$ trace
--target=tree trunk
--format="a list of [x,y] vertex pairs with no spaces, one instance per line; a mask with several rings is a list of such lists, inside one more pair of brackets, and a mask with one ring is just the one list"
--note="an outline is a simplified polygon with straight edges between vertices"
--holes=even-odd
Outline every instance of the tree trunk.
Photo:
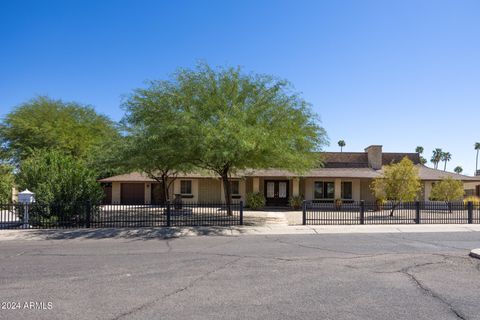
[[223,171],[221,176],[223,184],[224,189],[225,201],[227,213],[228,217],[232,215],[231,201],[231,188],[228,177],[228,169],[227,169]]
[[447,161],[445,161],[444,167],[444,171],[446,171]]
[[446,202],[448,209],[448,210],[451,215],[452,211],[452,203],[449,201]]
[[390,214],[390,217],[392,217],[394,212],[396,208],[399,204],[399,202],[395,202],[392,207]]
[[169,197],[168,187],[167,182],[168,184],[167,177],[164,173],[162,176],[162,186],[161,186],[164,198],[165,203],[166,202],[170,200]]
[[476,167],[475,176],[477,175],[478,167],[478,162],[479,152],[480,150],[477,150],[476,159]]

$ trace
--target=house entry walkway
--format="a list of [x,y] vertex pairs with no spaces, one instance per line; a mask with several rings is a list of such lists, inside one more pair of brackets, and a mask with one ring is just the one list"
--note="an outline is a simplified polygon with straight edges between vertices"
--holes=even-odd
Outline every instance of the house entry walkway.
[[[290,212],[282,211],[244,211],[244,225],[249,226],[289,226],[289,221],[287,218],[287,214],[290,214]],[[297,212],[300,218],[301,220],[301,212]]]

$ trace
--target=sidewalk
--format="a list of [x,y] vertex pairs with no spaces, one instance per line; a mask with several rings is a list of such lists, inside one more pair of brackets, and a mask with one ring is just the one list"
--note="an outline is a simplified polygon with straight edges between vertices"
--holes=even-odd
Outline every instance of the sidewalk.
[[0,230],[0,241],[17,240],[44,240],[77,239],[81,240],[86,239],[136,239],[140,240],[157,239],[162,239],[192,236],[237,236],[260,235],[285,235],[289,234],[304,235],[372,233],[421,233],[444,232],[480,232],[480,224],[446,225],[357,225],[348,226],[344,225],[322,226],[291,226],[280,224],[270,224],[262,226],[205,227],[143,228],[130,228],[74,229],[30,230]]

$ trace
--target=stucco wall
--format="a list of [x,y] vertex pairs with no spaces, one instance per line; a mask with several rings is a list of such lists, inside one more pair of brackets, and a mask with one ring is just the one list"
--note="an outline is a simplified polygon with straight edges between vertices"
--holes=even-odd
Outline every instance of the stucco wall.
[[376,200],[375,197],[370,188],[372,181],[371,179],[361,179],[360,182],[360,199],[368,202],[372,202]]
[[222,190],[221,187],[221,183],[219,179],[198,179],[198,200],[201,202],[208,202],[213,203],[217,202],[217,203],[221,201],[221,194]]
[[173,184],[174,195],[176,194],[180,194],[181,188],[181,181],[184,180],[188,180],[192,181],[191,186],[192,184],[192,189],[191,189],[193,197],[189,198],[183,198],[182,200],[186,202],[198,202],[198,198],[199,190],[198,192],[199,183],[199,179],[176,179]]

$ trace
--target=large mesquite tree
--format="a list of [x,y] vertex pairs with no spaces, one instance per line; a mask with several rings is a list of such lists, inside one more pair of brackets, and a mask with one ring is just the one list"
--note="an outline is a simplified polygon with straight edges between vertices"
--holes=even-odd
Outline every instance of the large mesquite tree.
[[193,167],[191,159],[195,147],[193,139],[196,133],[194,127],[185,119],[186,115],[174,98],[169,92],[173,92],[172,83],[164,81],[151,83],[150,87],[146,89],[137,89],[125,102],[126,114],[122,121],[126,135],[123,138],[121,143],[116,146],[116,158],[119,164],[130,170],[141,170],[151,178],[160,183],[164,200],[170,200],[170,188],[179,173],[190,171]]
[[126,104],[127,114],[125,121],[130,127],[131,135],[148,136],[150,132],[155,132],[157,138],[145,143],[155,149],[160,142],[167,152],[171,150],[178,161],[169,162],[165,159],[157,159],[157,165],[162,166],[168,163],[168,167],[178,170],[186,163],[215,173],[222,179],[227,207],[230,214],[231,193],[229,179],[232,173],[247,168],[282,168],[298,172],[307,170],[319,164],[318,155],[311,151],[319,151],[326,142],[326,135],[307,102],[294,92],[288,82],[264,75],[246,74],[238,68],[222,68],[214,69],[204,64],[200,64],[194,69],[179,69],[169,81],[152,82],[149,88],[136,91]]
[[119,139],[119,133],[114,123],[107,117],[97,113],[93,107],[73,102],[67,102],[40,96],[20,105],[7,114],[0,124],[0,159],[13,164],[18,167],[22,162],[32,156],[36,150],[56,150],[75,159],[84,160],[93,169],[99,177],[111,175],[116,172],[98,160],[104,155],[105,147],[114,144],[114,140]]

